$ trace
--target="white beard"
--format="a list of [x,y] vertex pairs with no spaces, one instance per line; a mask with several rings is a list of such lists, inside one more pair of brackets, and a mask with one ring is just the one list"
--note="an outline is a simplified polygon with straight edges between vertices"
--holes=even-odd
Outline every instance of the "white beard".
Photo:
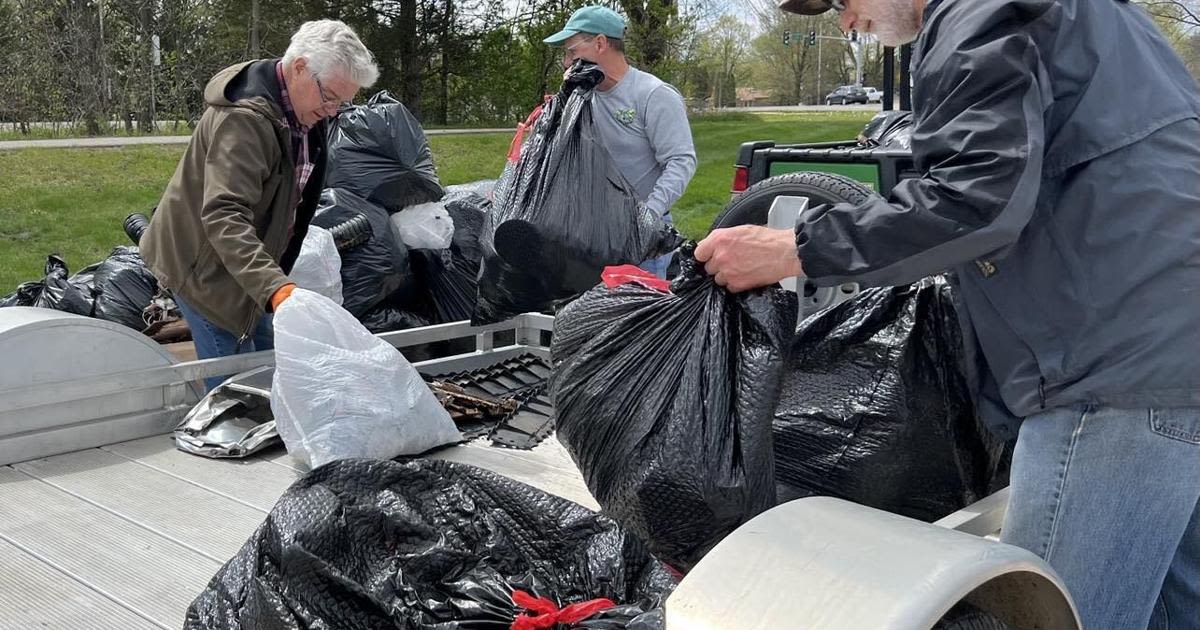
[[871,20],[872,32],[884,47],[897,47],[915,40],[920,30],[920,17],[917,13],[912,0],[876,0],[871,7],[873,15],[867,15]]

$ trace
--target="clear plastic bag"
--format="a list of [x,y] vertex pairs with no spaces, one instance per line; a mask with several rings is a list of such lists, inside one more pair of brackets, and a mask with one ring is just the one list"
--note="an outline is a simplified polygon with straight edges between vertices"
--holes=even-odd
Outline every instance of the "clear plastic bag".
[[389,459],[403,455],[418,454],[440,445],[459,441],[461,437],[448,413],[443,409],[416,369],[393,347],[372,334],[349,313],[326,297],[304,289],[296,289],[277,311],[274,320],[276,368],[272,385],[271,404],[279,433],[292,457],[313,468],[335,460],[351,458]]
[[422,249],[441,250],[449,248],[454,234],[454,223],[444,204],[440,202],[430,202],[407,207],[391,216],[391,220],[403,243],[411,249]]
[[337,304],[342,304],[341,258],[332,235],[327,229],[310,224],[299,254],[289,276],[298,287],[310,290],[330,298]]

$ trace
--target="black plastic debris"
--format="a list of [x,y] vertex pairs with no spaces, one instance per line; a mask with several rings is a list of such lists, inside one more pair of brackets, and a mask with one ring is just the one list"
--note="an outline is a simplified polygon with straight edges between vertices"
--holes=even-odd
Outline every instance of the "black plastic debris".
[[93,315],[94,300],[90,283],[92,268],[88,268],[85,273],[69,278],[67,263],[59,255],[48,255],[44,270],[44,277],[40,280],[22,283],[13,294],[0,298],[0,307],[22,306],[45,308],[87,316]]
[[593,64],[576,63],[571,69],[561,91],[546,104],[514,162],[510,162],[496,186],[493,211],[486,215],[482,238],[483,262],[479,277],[477,304],[471,321],[477,324],[494,323],[525,312],[546,311],[557,301],[574,296],[598,284],[601,270],[609,265],[636,264],[676,248],[683,241],[676,231],[640,202],[631,184],[622,176],[594,128],[591,99],[595,87],[603,80],[603,73]]
[[902,150],[906,151],[911,150],[911,137],[913,126],[912,113],[908,111],[897,110],[879,112],[869,121],[860,135],[859,142],[868,148],[880,148]]
[[[796,297],[776,287],[734,295],[717,286],[693,257],[693,245],[680,249],[682,273],[670,286],[671,294],[636,282],[593,289],[561,311],[556,320],[551,351],[556,368],[551,384],[560,441],[567,447],[599,505],[632,533],[646,540],[656,555],[685,571],[734,528],[776,503],[770,427],[796,317]],[[655,277],[646,284],[662,283]]]
[[366,104],[342,110],[330,131],[328,168],[325,186],[329,188],[342,188],[394,212],[411,205],[439,200],[444,194],[438,179],[428,141],[419,123],[403,104],[386,91],[381,91],[370,98]]
[[[408,251],[395,232],[385,209],[347,190],[328,188],[322,192],[318,209],[311,223],[342,235],[344,247],[340,247],[343,307],[360,319],[372,308],[408,283],[410,276]],[[362,216],[369,224],[369,239],[352,246],[345,245],[360,240],[368,231],[362,224]],[[345,223],[353,224],[348,228],[340,228]]]
[[410,329],[429,325],[429,322],[417,314],[406,310],[402,307],[388,303],[381,303],[359,317],[360,322],[369,330],[374,333],[379,333]]
[[839,497],[865,505],[930,522],[988,495],[999,468],[1002,445],[977,420],[963,372],[962,338],[947,281],[931,277],[908,287],[867,289],[852,299],[806,319],[797,333],[774,422],[774,451],[781,498],[818,494]]
[[488,435],[493,445],[520,450],[530,450],[542,442],[553,433],[555,426],[555,415],[553,405],[547,393],[541,390],[534,395],[527,396],[514,411],[498,423]]
[[142,314],[151,303],[159,288],[157,280],[145,264],[137,247],[117,247],[94,270],[95,317],[121,324],[142,332],[147,326]]
[[233,559],[226,563],[187,610],[185,629],[417,628],[472,629],[548,628],[547,620],[562,621],[557,627],[646,630],[663,628],[661,607],[675,584],[667,569],[650,555],[645,546],[608,518],[528,486],[475,467],[436,460],[394,461],[343,460],[315,469],[286,491],[265,521]]

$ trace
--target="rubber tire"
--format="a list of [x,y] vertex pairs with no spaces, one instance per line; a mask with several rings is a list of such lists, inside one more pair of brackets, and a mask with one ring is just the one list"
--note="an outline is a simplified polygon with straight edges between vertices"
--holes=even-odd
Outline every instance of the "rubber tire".
[[825,103],[827,107],[828,106],[832,106],[833,104],[831,100],[827,99]]
[[809,207],[825,204],[847,203],[860,204],[876,193],[860,183],[842,175],[814,172],[793,172],[770,177],[750,187],[728,205],[714,220],[711,229],[725,228],[740,225],[766,225],[770,207],[775,197],[783,195],[805,197],[810,200]]
[[847,104],[847,100],[846,98],[842,98],[841,103],[842,106],[846,106]]
[[964,602],[956,605],[933,626],[932,630],[1010,630],[1008,625],[995,616]]

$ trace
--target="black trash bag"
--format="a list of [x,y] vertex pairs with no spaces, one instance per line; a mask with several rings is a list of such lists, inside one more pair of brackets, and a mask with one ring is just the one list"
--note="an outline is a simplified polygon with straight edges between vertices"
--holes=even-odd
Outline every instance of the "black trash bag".
[[603,268],[611,265],[636,264],[676,249],[683,239],[661,216],[645,207],[630,184],[618,170],[593,125],[592,93],[604,76],[597,66],[577,62],[571,69],[561,91],[547,103],[520,150],[520,157],[509,165],[496,186],[493,211],[486,216],[482,241],[484,258],[478,284],[478,300],[472,322],[479,324],[499,322],[524,312],[547,310],[558,300],[572,297],[596,285]]
[[717,286],[693,257],[691,244],[680,250],[682,273],[671,285],[672,295],[637,284],[597,287],[563,309],[556,319],[551,350],[556,369],[551,381],[559,437],[578,466],[590,490],[605,512],[647,542],[657,556],[685,571],[734,528],[776,503],[770,426],[796,316],[796,296],[776,287],[734,295]]
[[860,136],[860,143],[867,147],[906,150],[911,150],[911,137],[913,126],[912,113],[909,111],[897,110],[879,112],[868,122]]
[[490,202],[473,192],[454,196],[444,203],[454,225],[454,232],[450,247],[445,250],[411,250],[413,271],[418,283],[427,291],[431,314],[435,323],[445,323],[470,319],[475,305],[477,290],[477,279],[483,254],[480,242],[480,235]]
[[90,283],[90,272],[68,278],[68,267],[63,259],[55,255],[48,256],[46,267],[46,275],[43,280],[44,288],[33,305],[37,307],[47,308],[90,317],[93,313],[95,301]]
[[420,315],[406,310],[399,306],[385,302],[372,308],[358,319],[371,333],[379,333],[410,329],[429,325],[429,321]]
[[13,306],[25,306],[52,309],[91,317],[93,308],[93,296],[89,286],[68,278],[69,271],[66,262],[58,255],[52,254],[47,257],[43,279],[21,284],[13,294],[0,299],[0,307]]
[[142,315],[158,291],[158,282],[143,260],[137,247],[116,247],[110,255],[95,268],[93,280],[95,296],[94,317],[117,323],[141,331],[148,327]]
[[986,496],[999,468],[1002,446],[977,419],[964,375],[961,334],[948,282],[939,276],[904,287],[868,289],[844,303],[805,319],[797,333],[774,422],[776,472],[781,498],[816,494],[836,497],[921,520],[933,521]]
[[411,205],[439,200],[444,195],[435,169],[430,147],[420,124],[403,104],[386,91],[381,91],[370,98],[367,104],[342,110],[330,132],[326,187],[344,189],[394,212]]
[[343,289],[343,307],[352,314],[360,318],[376,305],[392,294],[407,287],[410,275],[408,250],[401,241],[393,226],[385,209],[347,190],[327,188],[322,193],[312,224],[331,230],[360,216],[365,216],[370,223],[371,235],[366,242],[340,251]]
[[342,460],[317,468],[286,490],[265,521],[233,559],[226,563],[192,604],[185,617],[185,629],[414,628],[508,630],[524,610],[512,601],[516,590],[552,600],[559,607],[605,597],[620,607],[571,627],[581,628],[650,630],[663,624],[650,625],[676,583],[662,564],[653,559],[641,542],[625,533],[610,519],[521,483],[469,465],[424,459],[411,461]]

